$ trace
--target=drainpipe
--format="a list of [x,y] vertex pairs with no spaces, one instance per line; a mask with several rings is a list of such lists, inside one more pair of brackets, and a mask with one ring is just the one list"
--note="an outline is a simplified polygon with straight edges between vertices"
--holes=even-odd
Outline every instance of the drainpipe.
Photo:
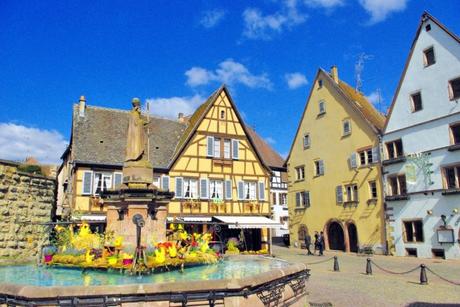
[[378,134],[378,142],[380,158],[380,162],[379,164],[381,179],[380,183],[382,202],[383,207],[382,207],[383,229],[383,238],[385,246],[385,254],[389,256],[389,248],[388,235],[387,231],[389,226],[386,217],[386,205],[385,198],[386,194],[385,183],[384,168],[382,162],[384,157],[383,152],[382,136]]

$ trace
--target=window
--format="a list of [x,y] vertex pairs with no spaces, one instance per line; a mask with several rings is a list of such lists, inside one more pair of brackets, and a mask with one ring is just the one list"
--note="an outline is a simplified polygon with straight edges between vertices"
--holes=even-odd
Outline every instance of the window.
[[346,196],[346,201],[349,202],[358,202],[358,188],[356,184],[352,184],[350,185],[346,185],[345,187],[347,195]]
[[310,196],[309,191],[302,191],[296,193],[296,207],[299,208],[305,208],[310,207]]
[[96,172],[94,174],[93,186],[93,190],[95,195],[99,195],[102,191],[105,191],[112,188],[112,174]]
[[223,199],[223,182],[219,180],[210,180],[209,183],[210,198],[213,199]]
[[183,180],[183,185],[184,197],[187,198],[197,198],[197,179],[185,178]]
[[308,133],[304,135],[303,140],[303,148],[306,149],[310,147],[310,136]]
[[280,202],[282,205],[286,205],[287,203],[287,193],[280,193]]
[[255,200],[256,198],[256,183],[254,182],[244,182],[244,199],[247,200]]
[[423,227],[423,222],[420,220],[414,220],[410,221],[405,221],[403,222],[404,228],[404,238],[405,242],[424,242]]
[[304,167],[305,166],[295,167],[296,173],[296,180],[304,180],[305,176],[305,172]]
[[326,113],[325,105],[325,101],[321,100],[318,105],[319,105],[319,114],[317,115],[321,115],[325,113]]
[[230,159],[231,153],[231,140],[229,139],[225,139],[224,142],[224,158],[226,159]]
[[349,121],[348,119],[343,121],[343,136],[345,136],[351,134],[351,124],[350,119]]
[[153,179],[153,185],[154,185],[159,188],[160,186],[160,177],[158,176],[154,176]]
[[372,147],[374,148],[369,148],[358,151],[358,154],[361,166],[368,165],[373,163],[378,162],[378,147]]
[[342,186],[337,186],[336,189],[336,202],[339,204],[343,203],[343,190]]
[[323,84],[323,80],[321,79],[319,80],[318,81],[318,88],[322,88]]
[[220,119],[225,119],[225,111],[223,110],[221,110],[220,115]]
[[118,187],[122,184],[123,178],[123,174],[120,172],[115,172],[113,176],[113,187],[117,188]]
[[460,188],[459,175],[460,177],[460,165],[455,165],[457,166],[444,167],[443,170],[445,188],[448,189],[456,189]]
[[324,164],[323,160],[318,160],[314,162],[315,166],[315,175],[318,176],[324,175]]
[[370,198],[372,199],[376,199],[378,197],[377,190],[377,186],[376,181],[369,181],[369,186]]
[[460,97],[460,77],[449,81],[449,98],[452,100],[459,99]]
[[432,47],[429,48],[424,50],[423,52],[424,66],[426,67],[435,64],[435,59],[434,48]]
[[91,171],[84,171],[83,176],[83,181],[82,194],[85,195],[90,195],[92,192],[92,188],[93,172]]
[[405,175],[398,175],[396,176],[388,176],[388,186],[389,190],[388,192],[390,196],[400,195],[404,195],[407,194],[406,182]]
[[169,185],[170,187],[169,183],[170,177],[168,176],[162,176],[162,190],[167,191],[169,191]]
[[271,193],[272,195],[272,203],[273,205],[277,205],[278,204],[277,199],[278,199],[277,195],[279,194],[276,193]]
[[236,160],[239,159],[239,140],[232,140],[232,158]]
[[394,159],[403,156],[403,146],[402,141],[401,139],[390,142],[387,142],[386,145],[388,159]]
[[221,139],[219,138],[214,138],[214,154],[213,156],[217,158],[221,157]]
[[451,142],[453,144],[460,144],[460,123],[451,125],[450,124]]
[[412,112],[416,112],[422,110],[422,99],[421,92],[418,92],[411,95],[411,102]]

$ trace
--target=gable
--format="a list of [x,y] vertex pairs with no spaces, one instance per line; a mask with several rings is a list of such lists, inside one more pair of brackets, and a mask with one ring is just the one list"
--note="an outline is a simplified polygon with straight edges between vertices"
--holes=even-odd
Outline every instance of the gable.
[[[460,40],[429,14],[424,14],[418,28],[396,91],[390,109],[388,119],[385,129],[385,134],[390,132],[415,125],[451,114],[460,112],[460,106],[449,99],[448,82],[452,79],[460,77]],[[411,95],[421,92],[422,102],[422,110],[413,113],[411,99]],[[433,47],[435,59],[435,63],[426,67],[424,61],[424,51]]]

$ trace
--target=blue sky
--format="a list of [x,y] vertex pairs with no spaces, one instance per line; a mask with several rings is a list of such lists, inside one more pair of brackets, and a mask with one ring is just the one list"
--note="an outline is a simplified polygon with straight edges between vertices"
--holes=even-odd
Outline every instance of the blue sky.
[[223,82],[228,84],[235,102],[249,124],[284,156],[288,152],[318,66],[327,69],[338,64],[340,78],[354,86],[354,66],[359,53],[370,55],[364,66],[362,92],[373,98],[379,88],[384,102],[379,107],[383,112],[391,100],[422,13],[426,9],[455,33],[460,34],[459,0],[332,0],[242,1],[2,1],[0,6],[0,100],[3,107],[0,116],[0,158],[20,160],[31,154],[43,162],[56,162],[69,139],[71,124],[71,107],[81,95],[86,95],[88,104],[116,108],[129,108],[131,97],[140,97],[143,102],[150,101],[154,113],[173,118],[180,110],[188,114]]

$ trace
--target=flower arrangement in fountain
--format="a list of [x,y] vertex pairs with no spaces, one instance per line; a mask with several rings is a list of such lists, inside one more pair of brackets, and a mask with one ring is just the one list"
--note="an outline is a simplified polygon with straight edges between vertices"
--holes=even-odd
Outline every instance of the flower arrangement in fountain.
[[[52,259],[44,263],[49,265],[66,266],[73,266],[89,268],[99,268],[128,270],[133,268],[137,251],[132,245],[125,243],[122,236],[115,236],[111,233],[93,233],[87,223],[82,223],[76,232],[73,225],[66,227],[57,225],[55,243]],[[137,260],[142,262],[142,269],[149,272],[158,269],[168,269],[176,267],[182,269],[188,265],[216,263],[222,256],[208,245],[213,236],[209,233],[188,233],[182,225],[170,224],[170,240],[165,242],[151,241],[151,245],[141,247],[144,256]]]

